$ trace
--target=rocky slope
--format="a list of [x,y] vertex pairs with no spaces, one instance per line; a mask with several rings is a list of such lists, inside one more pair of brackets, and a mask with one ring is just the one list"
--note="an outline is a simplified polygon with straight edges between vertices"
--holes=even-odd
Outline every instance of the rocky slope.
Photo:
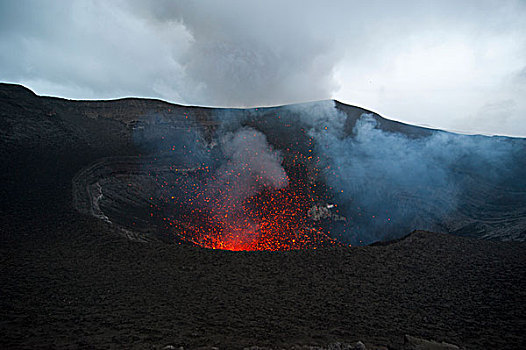
[[[526,345],[524,336],[526,284],[525,243],[492,241],[419,231],[392,243],[353,248],[340,247],[282,252],[234,252],[204,249],[189,245],[167,244],[160,222],[149,219],[152,192],[159,194],[159,181],[173,164],[184,164],[183,171],[192,171],[196,158],[180,151],[176,157],[165,149],[181,138],[181,130],[195,130],[210,149],[223,122],[222,110],[177,106],[154,100],[129,100],[84,102],[38,97],[23,87],[0,84],[0,139],[1,169],[0,244],[1,296],[0,343],[3,348],[163,348],[168,345],[192,349],[216,347],[227,349],[250,347],[289,348],[296,346],[363,342],[369,347],[403,348],[404,334],[455,344],[467,349],[494,348],[523,349]],[[515,172],[523,169],[521,159],[497,185],[492,174],[482,174],[472,171],[478,159],[464,155],[453,167],[465,186],[458,197],[462,204],[443,217],[441,208],[451,203],[439,192],[436,198],[420,197],[425,191],[409,192],[407,187],[398,186],[400,205],[421,206],[434,217],[414,218],[413,224],[432,224],[446,232],[504,240],[524,240],[524,188]],[[304,134],[288,132],[292,129],[301,131],[307,121],[278,128],[273,121],[279,113],[287,122],[296,114],[277,108],[260,111],[244,123],[265,133],[273,146],[284,151],[292,145],[297,154],[308,154],[309,128]],[[377,130],[404,136],[403,142],[426,139],[433,131],[389,121],[373,114]],[[337,108],[346,114],[343,130],[347,136],[360,136],[359,123],[365,110],[336,103]],[[305,178],[328,192],[327,173],[318,172],[305,156]],[[291,170],[293,159],[284,152],[283,165]],[[229,116],[244,112],[239,110],[228,110]],[[381,193],[386,187],[380,183],[376,187]],[[521,140],[505,140],[522,146]]]

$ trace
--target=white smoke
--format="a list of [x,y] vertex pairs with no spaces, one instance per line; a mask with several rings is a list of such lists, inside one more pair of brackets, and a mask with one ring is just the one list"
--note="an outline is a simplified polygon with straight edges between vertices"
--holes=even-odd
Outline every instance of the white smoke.
[[387,238],[397,237],[416,229],[427,229],[440,230],[436,225],[458,210],[467,191],[478,193],[473,187],[472,179],[495,186],[510,180],[516,182],[525,175],[518,165],[524,162],[521,152],[525,146],[506,138],[462,135],[436,131],[416,137],[410,137],[402,133],[385,131],[379,128],[377,115],[365,113],[359,117],[351,130],[345,135],[343,129],[347,115],[337,108],[312,104],[301,104],[290,109],[311,126],[310,135],[314,137],[316,144],[314,150],[321,160],[326,182],[351,226],[343,237],[354,243],[363,242],[368,243]]
[[221,201],[225,206],[232,207],[232,200],[239,205],[246,199],[256,194],[265,187],[276,189],[284,187],[288,184],[288,177],[281,163],[282,159],[280,153],[272,149],[263,133],[251,128],[245,127],[232,132],[228,132],[221,137],[220,143],[225,160],[216,172],[215,179],[210,185],[217,191],[222,193]]

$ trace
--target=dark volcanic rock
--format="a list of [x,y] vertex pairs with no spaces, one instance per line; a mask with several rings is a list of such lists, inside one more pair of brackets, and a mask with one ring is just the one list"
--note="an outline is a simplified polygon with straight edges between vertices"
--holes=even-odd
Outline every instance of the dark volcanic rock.
[[[491,241],[418,231],[393,243],[365,247],[275,252],[229,252],[161,242],[151,228],[155,226],[138,208],[148,207],[149,179],[137,159],[156,159],[154,135],[142,134],[148,123],[163,124],[176,134],[179,126],[203,128],[205,139],[212,143],[216,125],[213,109],[174,106],[161,101],[133,99],[87,102],[38,97],[23,87],[0,83],[0,144],[1,164],[0,251],[1,290],[0,347],[5,348],[162,348],[168,344],[186,349],[216,346],[222,349],[239,349],[255,345],[271,348],[289,348],[306,345],[353,344],[360,339],[372,347],[403,348],[404,333],[472,349],[491,348],[525,349],[526,243]],[[504,183],[495,188],[472,173],[472,195],[457,217],[466,235],[485,236],[502,227],[523,229],[508,237],[524,237],[524,207],[520,188]],[[415,137],[424,137],[429,131],[379,119],[380,126]],[[354,107],[340,106],[349,116],[349,126],[360,117],[351,117]],[[268,139],[275,145],[291,140],[282,136]],[[166,165],[159,157],[153,168],[161,172]],[[142,185],[125,191],[130,180]],[[258,131],[273,127],[262,121]],[[488,204],[484,212],[478,212],[482,203]],[[96,199],[106,189],[105,200]],[[187,113],[191,124],[182,120]],[[121,236],[125,231],[133,240]],[[152,120],[151,115],[164,117]]]
[[431,340],[427,340],[414,337],[407,335],[404,338],[404,345],[403,349],[406,350],[459,350],[459,347],[455,345],[443,342],[439,343]]

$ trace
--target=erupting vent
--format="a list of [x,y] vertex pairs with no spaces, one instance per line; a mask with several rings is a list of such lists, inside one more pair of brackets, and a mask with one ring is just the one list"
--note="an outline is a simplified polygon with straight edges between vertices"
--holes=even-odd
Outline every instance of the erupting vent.
[[[207,248],[239,251],[270,250],[274,251],[300,249],[315,249],[322,246],[334,245],[338,243],[323,232],[323,228],[314,226],[316,222],[309,218],[308,211],[315,203],[313,194],[305,184],[299,181],[291,181],[286,187],[279,189],[265,188],[260,192],[240,202],[230,198],[212,199],[206,197],[207,189],[192,189],[192,193],[198,193],[195,197],[182,196],[165,199],[167,205],[159,212],[172,213],[163,218],[167,226],[171,227],[184,241],[188,241]],[[181,188],[188,187],[183,178],[182,184]]]
[[245,251],[265,250],[278,251],[300,249],[314,249],[325,246],[339,245],[338,242],[326,234],[318,221],[314,220],[309,214],[317,203],[320,196],[315,184],[308,177],[309,172],[305,168],[304,163],[297,161],[298,155],[282,181],[266,181],[246,163],[235,173],[210,175],[208,168],[185,172],[169,181],[165,177],[156,179],[163,186],[170,186],[172,190],[163,192],[160,206],[152,206],[151,217],[159,216],[164,224],[166,232],[173,231],[180,239],[206,248]]
[[416,128],[389,121],[359,108],[319,102],[296,106],[243,110],[220,110],[182,107],[171,113],[149,115],[133,124],[131,130],[137,154],[125,157],[105,158],[78,173],[74,180],[75,208],[121,227],[126,234],[178,243],[186,242],[211,249],[246,250],[278,250],[309,249],[344,244],[360,245],[399,237],[416,229],[420,229],[504,240],[525,240],[525,145],[523,140],[460,135]]
[[[224,132],[210,142],[199,136],[193,137],[194,129],[184,129],[185,135],[177,140],[192,140],[176,148],[174,140],[157,155],[109,159],[105,159],[77,175],[75,187],[81,191],[88,189],[89,204],[76,203],[77,208],[125,228],[126,232],[142,232],[165,241],[180,243],[191,243],[205,248],[241,251],[315,249],[342,244],[332,236],[331,215],[325,215],[330,211],[336,218],[338,210],[326,204],[332,200],[328,194],[327,185],[320,180],[319,157],[312,155],[312,140],[303,129],[293,134],[302,136],[301,140],[288,136],[269,143],[264,133],[249,126],[245,126],[230,132]],[[80,193],[76,199],[83,200]],[[161,135],[161,140],[168,139]],[[279,149],[273,148],[278,143]]]

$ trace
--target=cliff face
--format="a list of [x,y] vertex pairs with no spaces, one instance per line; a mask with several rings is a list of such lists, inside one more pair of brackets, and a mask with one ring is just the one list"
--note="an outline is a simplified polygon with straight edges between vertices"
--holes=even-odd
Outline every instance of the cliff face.
[[[0,171],[4,211],[9,212],[22,205],[47,210],[43,203],[51,201],[62,208],[70,208],[72,203],[82,212],[106,219],[128,230],[143,232],[162,231],[158,221],[151,221],[151,207],[160,208],[165,215],[166,205],[160,198],[179,194],[168,192],[159,182],[173,177],[173,167],[196,170],[205,166],[220,168],[226,160],[220,148],[226,134],[245,128],[263,133],[270,147],[280,153],[284,169],[293,180],[299,179],[309,185],[315,195],[312,209],[339,206],[338,211],[325,216],[341,218],[336,222],[321,219],[321,225],[339,239],[356,243],[399,237],[414,229],[426,229],[463,235],[503,240],[526,240],[526,162],[523,157],[526,141],[518,139],[454,135],[392,121],[364,109],[328,101],[308,104],[245,110],[179,106],[161,101],[131,98],[112,101],[74,101],[38,96],[21,86],[0,83],[0,152],[3,160]],[[460,152],[450,159],[449,153]]]

